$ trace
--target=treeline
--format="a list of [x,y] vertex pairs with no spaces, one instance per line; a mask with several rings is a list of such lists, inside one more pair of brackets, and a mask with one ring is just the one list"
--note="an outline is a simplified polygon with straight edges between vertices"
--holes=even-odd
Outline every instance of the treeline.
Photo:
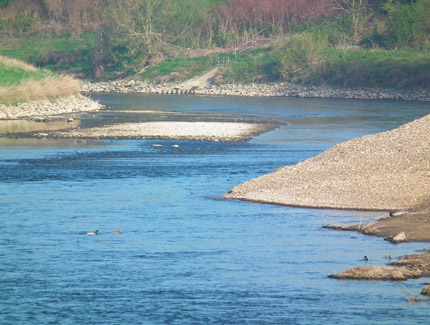
[[76,36],[89,31],[102,30],[135,38],[139,35],[147,42],[158,40],[181,47],[204,47],[227,46],[261,32],[266,35],[282,34],[303,25],[330,18],[342,21],[344,32],[349,35],[357,42],[366,38],[372,42],[387,46],[412,46],[428,33],[430,0],[121,0],[0,0],[0,30],[3,35],[17,36],[34,32],[50,33],[54,35],[68,34]]
[[[428,48],[430,31],[430,0],[120,0],[0,0],[0,27],[1,39],[49,36],[54,38],[66,35],[75,40],[85,34],[92,33],[94,41],[90,48],[75,54],[75,61],[86,57],[94,77],[100,77],[106,69],[138,70],[157,61],[157,56],[173,56],[186,49],[223,47],[227,48],[258,35],[265,36],[282,35],[303,32],[311,33],[310,39],[316,39],[318,44],[326,42],[330,46],[341,46],[359,45],[370,48],[392,49],[409,47]],[[41,55],[38,64],[54,64],[63,57],[53,45]]]
[[0,30],[4,33],[15,36],[18,36],[26,33],[43,32],[47,32],[55,34],[70,33],[76,35],[99,28],[102,16],[101,13],[106,2],[103,0],[73,0],[69,1],[65,0],[0,0]]
[[[295,25],[332,16],[337,12],[332,0],[120,0],[0,0],[0,32],[3,37],[17,38],[37,35],[41,36],[56,37],[67,35],[72,38],[78,38],[85,33],[98,33],[91,52],[75,53],[75,61],[82,59],[83,55],[87,56],[94,77],[101,77],[107,69],[123,70],[140,68],[157,60],[158,56],[168,57],[184,49],[193,48],[208,48],[232,46],[252,37],[256,34],[269,36],[275,34],[279,35],[287,32]],[[34,63],[41,65],[53,64],[65,61],[64,56],[51,46]]]
[[30,33],[50,33],[54,35],[69,34],[73,36],[96,30],[104,30],[132,37],[141,36],[148,42],[158,40],[181,47],[202,47],[227,46],[261,32],[266,35],[283,34],[304,24],[308,25],[326,18],[331,18],[342,21],[345,34],[351,34],[356,42],[366,38],[386,46],[412,46],[428,33],[430,0],[121,0],[0,0],[0,30],[3,35],[17,36]]
[[98,29],[123,29],[131,34],[143,33],[146,39],[161,37],[165,41],[180,46],[196,45],[205,46],[223,46],[250,36],[262,30],[267,34],[287,32],[293,26],[314,19],[332,16],[336,12],[335,1],[331,0],[124,0],[120,1],[114,0],[0,0],[0,29],[5,33],[17,35],[28,32],[49,32],[58,35],[66,33],[76,35]]

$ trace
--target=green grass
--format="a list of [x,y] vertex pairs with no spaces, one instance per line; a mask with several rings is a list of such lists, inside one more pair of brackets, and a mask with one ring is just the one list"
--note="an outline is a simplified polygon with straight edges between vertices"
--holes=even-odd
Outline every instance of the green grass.
[[225,83],[241,83],[246,84],[246,83],[270,81],[274,80],[273,70],[272,67],[275,63],[275,59],[272,54],[272,50],[264,48],[262,49],[250,50],[237,55],[223,71],[223,79]]
[[168,76],[171,75],[171,80],[174,81],[174,79],[179,80],[185,80],[203,74],[213,68],[215,65],[214,55],[205,56],[190,58],[183,58],[169,59],[155,66],[149,68],[144,72],[140,75],[143,80],[150,81],[154,81],[158,77]]
[[169,59],[155,66],[151,67],[143,73],[141,75],[142,80],[151,81],[173,81],[186,80],[203,74],[218,65],[218,61],[227,63],[221,71],[224,83],[230,83],[236,82],[243,83],[249,83],[257,81],[269,81],[274,79],[271,67],[274,63],[275,59],[271,54],[271,50],[265,49],[258,49],[251,51],[243,52],[235,58],[233,53],[224,53],[206,56],[191,58],[185,58]]
[[429,88],[430,84],[430,53],[416,50],[401,50],[393,51],[379,50],[375,51],[362,49],[356,50],[346,50],[328,49],[322,53],[322,62],[318,65],[308,70],[303,78],[306,83],[317,84],[327,84],[352,88],[357,87],[398,88],[404,89],[413,88]]
[[[420,88],[428,89],[430,85],[430,52],[416,49],[390,51],[386,50],[353,49],[343,50],[330,47],[322,51],[319,55],[316,63],[311,64],[298,71],[289,81],[310,84],[357,88],[369,87],[401,89]],[[221,70],[222,79],[218,78],[218,82],[229,83],[243,83],[277,81],[283,80],[277,70],[278,65],[276,52],[281,49],[264,48],[243,52],[233,59],[233,53],[224,53],[192,58],[172,58],[148,69],[138,76],[143,80],[153,82],[180,81],[204,74],[215,66],[219,57],[230,57],[231,61],[226,67]],[[98,32],[84,34],[77,38],[71,38],[67,35],[60,37],[29,38],[12,41],[3,40],[0,49],[0,54],[30,62],[54,72],[69,72],[82,76],[88,76],[93,69],[91,55],[96,48],[100,39]],[[0,86],[11,85],[23,78],[43,78],[37,71],[36,76],[29,72],[11,69],[0,65]],[[113,76],[118,75],[117,67],[106,67],[106,72]],[[129,74],[135,73],[130,70]]]
[[48,77],[52,77],[53,75],[46,71],[40,70],[32,71],[28,71],[24,69],[16,67],[12,67],[4,64],[0,61],[0,87],[8,87],[20,84],[22,81],[29,80],[33,80],[37,81],[42,80]]
[[91,70],[90,55],[91,51],[95,49],[99,40],[99,32],[93,32],[84,34],[77,38],[72,38],[67,35],[56,37],[29,37],[17,40],[3,41],[0,50],[0,54],[9,57],[25,61],[48,69],[55,72],[61,72],[86,73]]
[[[430,55],[429,51],[411,50],[402,50],[392,51],[384,50],[352,49],[344,50],[332,48],[327,48],[320,53],[317,62],[297,71],[289,80],[295,82],[309,84],[356,88],[368,88],[373,87],[380,88],[403,89],[422,88],[427,90],[430,86]],[[282,77],[277,73],[277,61],[276,50],[266,49],[260,49],[246,52],[236,58],[223,72],[223,83],[242,83],[276,81],[283,81]]]

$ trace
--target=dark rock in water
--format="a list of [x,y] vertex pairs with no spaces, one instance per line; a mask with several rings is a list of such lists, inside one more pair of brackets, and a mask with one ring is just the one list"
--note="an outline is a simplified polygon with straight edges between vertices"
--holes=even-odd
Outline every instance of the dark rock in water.
[[430,285],[428,285],[421,291],[421,295],[429,296],[430,298]]

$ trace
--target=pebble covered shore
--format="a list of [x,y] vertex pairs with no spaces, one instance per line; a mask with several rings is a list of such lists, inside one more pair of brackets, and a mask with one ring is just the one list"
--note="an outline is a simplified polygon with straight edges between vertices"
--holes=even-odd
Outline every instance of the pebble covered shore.
[[133,81],[120,80],[118,81],[91,83],[83,83],[81,88],[83,92],[102,93],[121,93],[166,94],[184,94],[207,95],[235,96],[266,97],[274,96],[283,97],[322,98],[370,99],[382,99],[401,100],[424,101],[430,101],[430,92],[427,90],[390,90],[366,89],[356,89],[336,88],[325,86],[303,86],[286,83],[275,83],[240,85],[241,84],[211,85],[188,91],[181,91],[181,84],[166,84],[156,85],[150,84],[140,81]]
[[104,106],[97,102],[89,98],[79,94],[75,95],[72,95],[50,99],[30,101],[21,103],[17,105],[8,105],[0,104],[0,119],[16,119],[37,117],[44,116],[50,116],[62,114],[68,114],[72,113],[96,111],[102,109]]
[[257,202],[308,207],[323,208],[389,211],[414,208],[427,203],[430,198],[430,114],[422,118],[401,126],[393,130],[355,139],[338,144],[317,156],[292,166],[283,167],[270,174],[259,177],[232,189],[222,198],[247,200]]
[[116,139],[123,138],[146,139],[190,140],[223,142],[240,141],[246,141],[252,136],[262,133],[273,128],[270,124],[266,123],[225,122],[217,121],[191,121],[159,121],[136,123],[123,123],[94,128],[76,129],[54,132],[52,136],[62,138],[81,138]]

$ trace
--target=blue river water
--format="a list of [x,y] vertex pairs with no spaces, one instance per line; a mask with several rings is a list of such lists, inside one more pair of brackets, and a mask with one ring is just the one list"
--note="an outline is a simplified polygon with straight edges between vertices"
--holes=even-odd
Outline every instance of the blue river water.
[[[429,278],[401,282],[342,281],[328,278],[329,274],[342,271],[353,266],[387,264],[386,255],[397,257],[429,248],[427,243],[391,244],[380,238],[368,237],[355,233],[322,229],[322,223],[349,223],[379,215],[371,212],[339,211],[294,208],[218,199],[237,184],[316,155],[337,143],[363,135],[389,130],[430,113],[429,103],[411,102],[278,98],[191,97],[132,95],[99,95],[94,97],[110,107],[111,112],[83,116],[83,127],[92,125],[99,120],[124,120],[144,118],[129,111],[149,110],[256,117],[280,121],[283,126],[243,143],[230,143],[187,141],[131,140],[75,142],[71,141],[10,142],[0,147],[0,324],[210,324],[429,324],[430,302],[410,302],[406,293],[417,296]],[[99,236],[87,236],[85,232],[99,230]],[[111,232],[123,228],[122,236]],[[367,262],[362,261],[364,254],[371,259]]]

